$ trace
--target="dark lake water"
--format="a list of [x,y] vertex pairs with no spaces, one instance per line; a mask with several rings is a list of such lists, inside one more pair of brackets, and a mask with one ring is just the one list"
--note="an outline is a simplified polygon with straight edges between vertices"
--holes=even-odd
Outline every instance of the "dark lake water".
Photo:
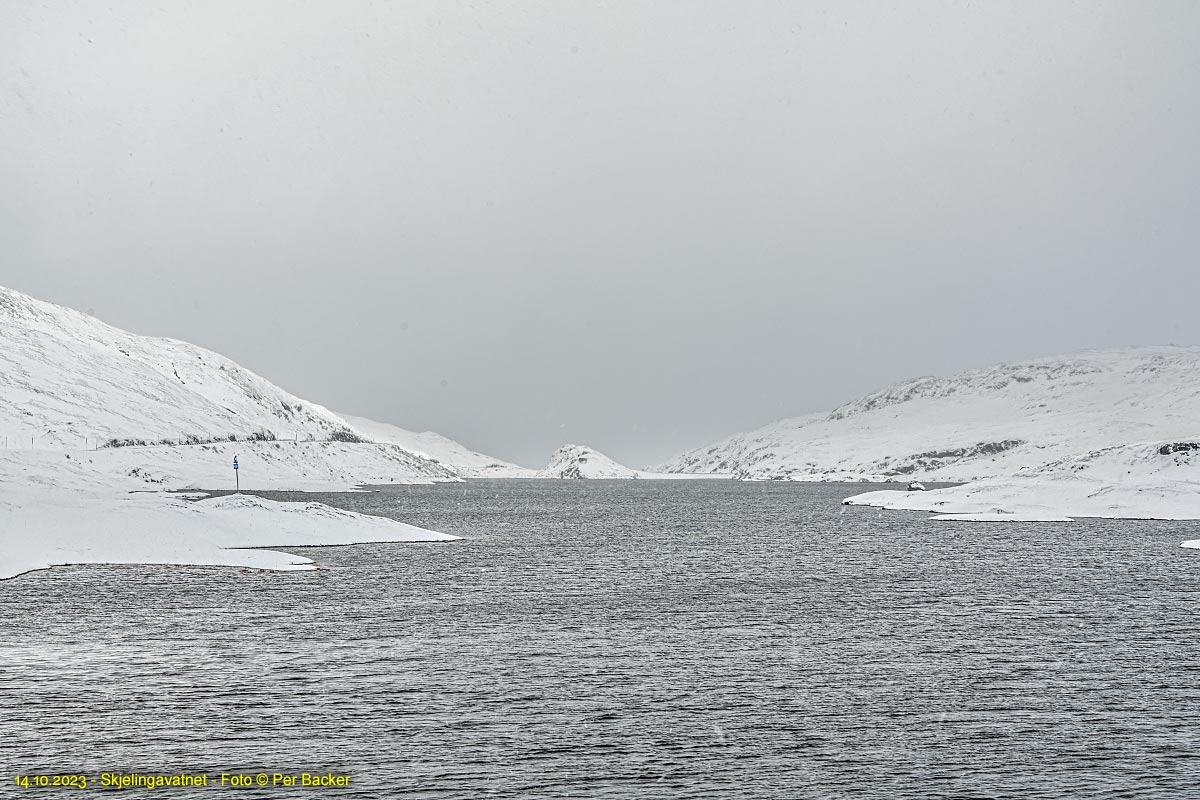
[[[30,574],[0,585],[0,796],[77,796],[73,790],[15,791],[9,776],[21,772],[349,772],[352,786],[319,796],[446,798],[1200,798],[1200,552],[1179,549],[1181,540],[1200,537],[1191,523],[1087,521],[1069,525],[936,523],[919,514],[840,506],[860,486],[717,482],[480,482],[392,488],[376,493],[325,495],[317,499],[467,537],[461,542],[302,549],[328,570],[296,574],[248,574],[221,568],[77,567]],[[220,796],[234,790],[124,792],[123,797]],[[318,796],[300,791],[247,789],[237,798]]]

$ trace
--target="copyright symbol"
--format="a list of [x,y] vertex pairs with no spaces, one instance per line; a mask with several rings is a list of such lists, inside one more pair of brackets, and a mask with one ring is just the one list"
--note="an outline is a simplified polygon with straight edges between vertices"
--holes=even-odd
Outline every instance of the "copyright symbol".
[[265,786],[268,782],[268,776],[264,773],[259,773],[256,777],[256,781],[259,786]]

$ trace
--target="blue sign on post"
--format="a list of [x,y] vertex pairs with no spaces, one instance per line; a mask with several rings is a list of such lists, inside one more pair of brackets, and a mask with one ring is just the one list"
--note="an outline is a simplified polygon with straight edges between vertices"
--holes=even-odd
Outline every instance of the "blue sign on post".
[[233,461],[233,467],[235,471],[239,469],[238,459],[237,456],[234,456]]
[[233,468],[235,472],[235,491],[240,491],[239,468],[238,459],[236,454],[233,459]]

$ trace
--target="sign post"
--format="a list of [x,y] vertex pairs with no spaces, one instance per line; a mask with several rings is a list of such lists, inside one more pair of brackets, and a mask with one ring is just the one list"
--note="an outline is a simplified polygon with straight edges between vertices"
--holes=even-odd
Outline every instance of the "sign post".
[[236,454],[233,459],[233,469],[235,473],[235,491],[240,492],[240,481],[238,475],[239,466]]

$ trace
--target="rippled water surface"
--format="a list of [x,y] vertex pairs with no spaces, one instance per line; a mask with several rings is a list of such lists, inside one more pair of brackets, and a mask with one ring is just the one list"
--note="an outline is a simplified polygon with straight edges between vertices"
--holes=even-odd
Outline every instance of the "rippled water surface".
[[[316,573],[260,574],[220,568],[77,567],[34,573],[0,585],[0,765],[7,773],[44,771],[332,771],[352,774],[351,787],[322,796],[461,798],[1200,797],[1200,553],[1177,546],[1197,534],[1190,524],[1139,522],[985,525],[932,522],[920,514],[841,507],[839,500],[859,487],[708,482],[479,482],[321,496],[326,502],[461,535],[464,542],[297,549],[329,568]],[[296,797],[301,791],[249,789],[236,797]]]

